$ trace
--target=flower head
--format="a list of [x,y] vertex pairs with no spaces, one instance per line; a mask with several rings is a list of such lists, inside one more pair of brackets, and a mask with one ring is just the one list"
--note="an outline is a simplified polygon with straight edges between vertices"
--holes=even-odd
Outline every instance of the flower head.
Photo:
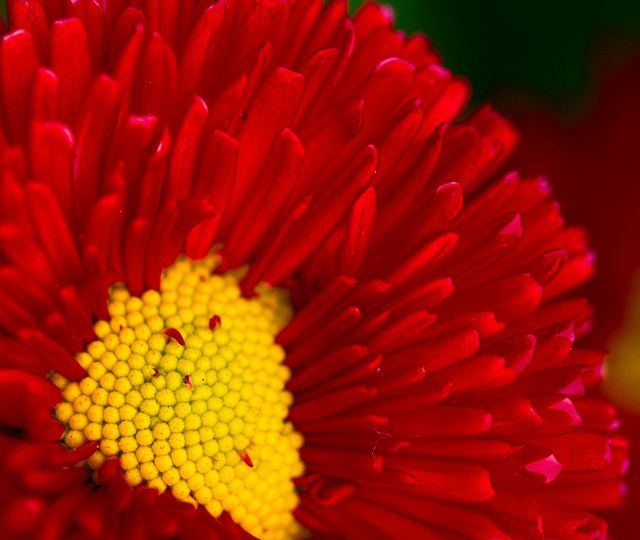
[[592,259],[580,230],[566,229],[545,181],[511,174],[494,178],[517,139],[512,126],[486,106],[462,123],[453,123],[468,98],[468,85],[445,70],[426,39],[394,33],[385,11],[369,3],[351,21],[344,2],[319,0],[96,1],[9,1],[9,28],[1,43],[0,294],[0,407],[3,528],[11,538],[230,538],[235,537],[294,538],[304,529],[322,538],[603,538],[607,525],[588,510],[617,503],[625,446],[608,432],[615,422],[613,408],[584,392],[599,380],[601,354],[572,347],[592,317],[586,302],[566,296],[591,273]]

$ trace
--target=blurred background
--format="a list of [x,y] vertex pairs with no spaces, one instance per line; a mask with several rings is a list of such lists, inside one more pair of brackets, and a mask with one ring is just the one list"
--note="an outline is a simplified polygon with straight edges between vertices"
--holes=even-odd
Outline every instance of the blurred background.
[[[489,2],[470,2],[466,0],[388,0],[381,3],[394,7],[397,27],[409,33],[422,32],[429,36],[444,58],[445,64],[455,72],[466,76],[472,81],[476,100],[485,100],[507,87],[535,92],[544,99],[565,106],[571,106],[574,99],[588,87],[592,58],[600,41],[613,39],[619,43],[632,40],[640,35],[640,2],[636,0],[612,0],[605,2],[577,0],[519,0],[493,0]],[[354,8],[364,2],[360,0],[351,3]]]

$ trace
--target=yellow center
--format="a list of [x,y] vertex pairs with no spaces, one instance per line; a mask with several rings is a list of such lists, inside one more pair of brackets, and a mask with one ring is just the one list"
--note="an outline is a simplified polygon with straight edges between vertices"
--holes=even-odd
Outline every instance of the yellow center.
[[58,420],[68,427],[63,443],[74,449],[87,441],[100,441],[99,450],[87,461],[90,467],[97,470],[108,456],[119,456],[127,480],[133,487],[143,482],[162,491],[169,488],[177,499],[205,506],[216,518],[224,509],[247,531],[262,539],[296,538],[301,530],[291,514],[299,502],[292,479],[304,472],[298,452],[303,439],[285,419],[294,398],[284,388],[291,372],[282,363],[286,353],[273,340],[293,314],[285,290],[260,286],[256,298],[242,298],[239,287],[240,272],[211,275],[218,259],[212,256],[198,263],[182,259],[164,272],[159,291],[149,290],[140,297],[131,296],[123,285],[112,287],[109,302],[110,320],[95,323],[96,340],[76,357],[89,375],[76,384],[54,374],[52,381],[62,390],[63,400],[54,411]]

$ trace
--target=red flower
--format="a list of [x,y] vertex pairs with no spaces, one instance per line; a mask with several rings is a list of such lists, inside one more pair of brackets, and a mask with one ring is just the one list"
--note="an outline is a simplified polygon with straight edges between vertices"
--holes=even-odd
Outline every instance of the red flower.
[[[591,273],[592,259],[579,230],[565,228],[545,181],[511,174],[488,183],[508,155],[517,137],[510,125],[486,107],[461,124],[452,124],[468,97],[468,85],[446,71],[424,37],[407,38],[393,31],[384,11],[369,3],[350,21],[344,2],[312,0],[126,1],[9,1],[9,27],[0,48],[3,140],[0,193],[0,344],[1,502],[3,531],[10,538],[233,538],[246,534],[233,521],[266,538],[290,537],[296,528],[286,513],[296,501],[295,519],[318,538],[604,538],[607,525],[589,510],[618,504],[625,445],[608,433],[615,421],[613,408],[583,391],[599,381],[601,354],[572,347],[592,315],[585,301],[565,296]],[[299,454],[291,422],[305,439]]]

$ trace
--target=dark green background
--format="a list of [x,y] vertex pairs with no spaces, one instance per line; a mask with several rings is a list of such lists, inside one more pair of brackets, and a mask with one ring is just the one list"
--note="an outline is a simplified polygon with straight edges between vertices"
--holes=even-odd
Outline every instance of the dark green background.
[[444,57],[445,64],[457,73],[465,75],[473,82],[475,98],[486,99],[494,90],[506,88],[528,89],[555,102],[571,101],[584,88],[596,49],[613,40],[620,41],[640,33],[640,0],[612,0],[600,2],[586,0],[538,0],[534,1],[494,0],[490,1],[458,0],[392,0],[387,2],[395,6],[397,26],[409,32],[421,31],[427,34]]

